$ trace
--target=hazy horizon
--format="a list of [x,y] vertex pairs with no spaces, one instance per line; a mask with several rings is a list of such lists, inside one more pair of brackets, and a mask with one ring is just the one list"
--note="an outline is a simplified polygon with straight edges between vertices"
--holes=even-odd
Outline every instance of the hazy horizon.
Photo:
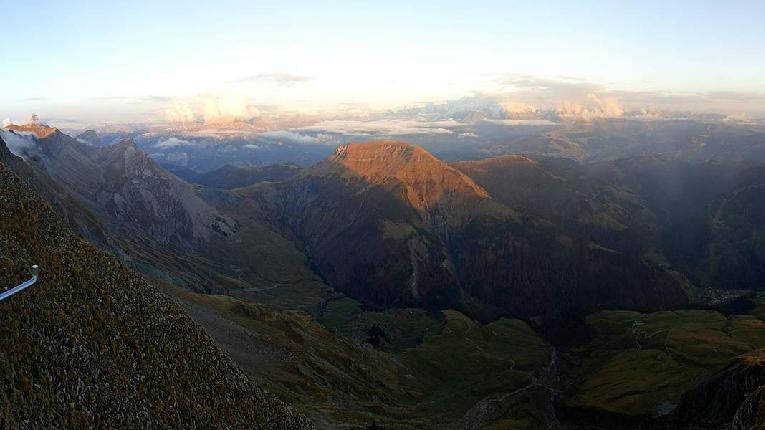
[[630,110],[697,112],[759,118],[765,115],[765,59],[760,53],[765,31],[761,24],[765,6],[752,0],[707,5],[694,2],[613,2],[609,4],[552,2],[542,5],[485,1],[468,4],[427,2],[410,5],[403,2],[358,5],[351,3],[314,4],[310,2],[217,2],[214,7],[171,2],[156,5],[140,2],[113,4],[107,9],[83,2],[62,4],[46,1],[25,3],[4,2],[4,27],[13,40],[0,68],[0,78],[6,84],[0,103],[0,117],[19,122],[33,112],[50,121],[73,124],[180,122],[220,117],[255,118],[266,115],[301,114],[356,114],[425,105],[470,97],[491,97],[509,111],[553,109],[575,112],[586,110],[597,116],[619,116]]

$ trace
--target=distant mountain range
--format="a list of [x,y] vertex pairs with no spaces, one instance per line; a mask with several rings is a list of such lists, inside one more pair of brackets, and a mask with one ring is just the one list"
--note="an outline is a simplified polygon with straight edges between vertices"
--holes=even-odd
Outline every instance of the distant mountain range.
[[[716,313],[754,312],[765,275],[765,198],[765,148],[760,130],[680,121],[649,122],[606,120],[537,132],[527,129],[501,144],[504,134],[490,138],[495,143],[457,144],[448,137],[442,147],[420,135],[421,146],[390,139],[340,144],[323,160],[313,164],[229,165],[205,172],[162,162],[128,137],[107,145],[96,132],[75,138],[45,125],[10,126],[2,131],[0,159],[9,182],[36,201],[46,200],[69,228],[143,274],[178,301],[250,373],[329,427],[342,421],[335,408],[346,401],[356,424],[391,417],[343,397],[340,386],[322,386],[323,400],[311,409],[309,395],[284,391],[284,383],[252,363],[269,367],[283,377],[320,385],[321,375],[351,356],[363,367],[372,359],[358,346],[322,330],[317,320],[373,345],[408,345],[375,357],[383,367],[353,376],[352,367],[331,377],[336,385],[359,379],[355,396],[374,396],[375,378],[404,378],[388,388],[389,408],[405,408],[402,418],[414,427],[429,414],[408,403],[435,390],[427,378],[445,377],[432,369],[416,374],[424,362],[442,366],[433,350],[441,342],[490,342],[485,348],[502,348],[481,332],[480,324],[523,338],[537,379],[566,378],[562,410],[575,422],[584,411],[644,418],[657,405],[629,403],[615,412],[596,400],[602,393],[591,387],[608,364],[592,357],[634,346],[634,342],[605,348],[606,332],[622,333],[620,312],[649,313],[640,324],[670,324],[657,312],[691,308],[715,332],[742,322]],[[665,394],[680,414],[700,408],[681,395],[708,401],[709,396],[684,382]],[[503,413],[479,414],[475,402],[488,401],[490,389],[482,386],[473,403],[458,407],[460,423],[499,420]],[[300,347],[300,372],[281,359],[281,348],[297,348],[305,337],[324,344]],[[451,340],[428,331],[466,326],[471,335]],[[735,351],[750,353],[760,345],[760,338],[740,335]],[[230,337],[228,330],[258,339],[267,352],[249,351],[246,339]],[[703,371],[720,372],[733,360],[726,354],[724,361],[703,362]],[[481,120],[477,124],[485,138],[505,126]],[[554,368],[557,349],[563,352],[572,371]],[[672,329],[687,330],[692,313],[671,321]],[[556,400],[545,397],[545,412],[533,419],[549,420]],[[447,162],[426,150],[432,147],[461,160]],[[271,333],[273,345],[251,330],[256,326]],[[411,382],[395,371],[398,362],[413,374]],[[733,420],[731,411],[718,413],[719,420]],[[515,149],[534,147],[535,151],[506,155]],[[36,256],[42,259],[44,243],[39,242]],[[681,339],[678,351],[694,343]],[[494,360],[484,350],[479,360]]]
[[[395,141],[340,145],[332,156],[314,166],[230,167],[196,176],[178,172],[206,188],[196,188],[156,164],[129,139],[107,146],[91,144],[44,126],[13,126],[7,133],[34,133],[35,147],[27,150],[30,164],[83,206],[97,227],[79,226],[97,243],[105,244],[147,272],[203,292],[236,289],[264,275],[252,268],[253,256],[242,259],[241,248],[263,233],[291,255],[275,266],[299,266],[305,280],[317,275],[330,286],[377,308],[420,306],[431,309],[458,308],[483,321],[507,314],[533,319],[543,325],[560,317],[611,308],[649,310],[677,308],[695,299],[697,288],[756,289],[762,261],[758,253],[761,208],[735,209],[735,205],[752,204],[746,193],[757,193],[765,175],[762,166],[730,161],[704,168],[665,157],[582,163],[559,158],[508,156],[447,164],[419,147]],[[686,222],[690,210],[699,221]],[[704,181],[714,185],[694,191]],[[734,228],[735,234],[721,233]]]
[[522,154],[534,157],[540,156],[573,158],[582,161],[611,161],[622,158],[659,154],[691,161],[765,161],[765,150],[762,143],[765,132],[765,124],[761,121],[739,121],[717,116],[690,115],[626,114],[620,117],[563,118],[544,111],[505,112],[501,105],[464,102],[456,105],[432,106],[347,119],[323,118],[307,118],[294,122],[276,123],[256,129],[202,127],[142,126],[87,131],[77,135],[80,140],[98,145],[109,145],[128,138],[161,165],[180,167],[201,174],[229,165],[262,167],[277,164],[312,165],[331,155],[336,145],[375,139],[394,139],[418,145],[444,161],[479,159],[495,156]]

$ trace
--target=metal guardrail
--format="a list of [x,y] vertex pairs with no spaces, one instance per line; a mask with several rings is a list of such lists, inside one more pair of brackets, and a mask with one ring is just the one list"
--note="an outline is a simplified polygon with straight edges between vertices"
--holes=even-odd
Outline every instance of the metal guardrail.
[[0,301],[10,297],[34,284],[38,280],[39,272],[39,267],[36,265],[32,265],[32,278],[21,284],[15,287],[0,293]]

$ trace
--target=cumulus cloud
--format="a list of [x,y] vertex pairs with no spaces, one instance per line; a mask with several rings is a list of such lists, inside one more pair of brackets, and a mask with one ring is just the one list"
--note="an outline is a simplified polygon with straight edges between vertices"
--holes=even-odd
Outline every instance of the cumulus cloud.
[[2,126],[3,128],[7,128],[9,126],[13,124],[13,123],[9,118],[5,118],[2,122]]
[[241,98],[234,96],[226,96],[224,97],[209,97],[203,100],[203,109],[204,121],[211,124],[218,123],[228,123],[238,121],[247,120],[256,117],[260,114],[259,110],[254,106],[246,104]]
[[504,88],[503,99],[500,103],[508,113],[534,112],[529,107],[536,105],[544,106],[555,109],[561,117],[589,120],[606,117],[618,117],[623,115],[624,110],[617,97],[609,92],[607,88],[602,85],[575,79],[549,79],[528,76],[512,79],[507,79],[501,82]]
[[172,123],[184,124],[203,123],[213,125],[218,125],[241,121],[247,121],[259,116],[261,111],[255,106],[248,104],[241,97],[230,95],[223,96],[205,96],[183,101],[177,101],[167,108],[164,112],[165,119]]
[[583,103],[572,101],[561,101],[556,110],[561,117],[568,118],[575,118],[589,121],[598,118],[613,118],[623,116],[624,110],[618,100],[612,97],[600,98],[595,94],[587,94],[587,101]]
[[263,73],[249,76],[232,81],[232,83],[253,82],[271,83],[280,86],[289,86],[310,81],[313,78],[307,76],[289,73],[272,72],[274,73]]
[[529,104],[517,101],[511,100],[503,100],[498,102],[505,112],[509,114],[517,114],[532,113],[536,112],[536,108]]
[[596,94],[588,94],[588,98],[595,103],[598,108],[597,110],[605,117],[618,117],[624,115],[624,110],[617,98],[613,97],[608,97],[600,98]]
[[370,121],[348,120],[328,120],[309,126],[296,129],[302,131],[317,131],[329,133],[356,135],[414,135],[437,134],[449,134],[453,133],[452,128],[464,126],[465,125],[454,120],[432,121],[402,120],[376,120]]

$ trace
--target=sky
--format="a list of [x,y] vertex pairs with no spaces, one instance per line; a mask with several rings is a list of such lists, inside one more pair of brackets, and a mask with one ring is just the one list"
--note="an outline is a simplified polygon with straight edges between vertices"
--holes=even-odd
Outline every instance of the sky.
[[126,122],[176,119],[203,113],[259,115],[268,110],[301,111],[384,109],[482,94],[501,94],[508,102],[537,105],[609,100],[623,104],[692,109],[765,116],[765,2],[761,1],[459,1],[229,1],[14,1],[0,0],[2,31],[5,47],[0,63],[0,118],[25,118],[32,110],[44,118],[78,121]]

